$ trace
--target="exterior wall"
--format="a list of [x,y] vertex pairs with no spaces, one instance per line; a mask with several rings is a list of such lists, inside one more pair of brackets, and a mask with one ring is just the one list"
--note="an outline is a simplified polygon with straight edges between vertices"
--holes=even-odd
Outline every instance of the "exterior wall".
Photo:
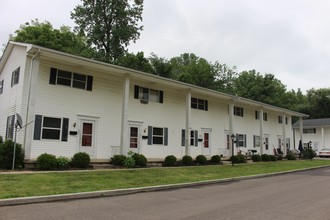
[[[303,133],[303,142],[304,146],[308,146],[309,142],[311,142],[312,146],[313,149],[317,152],[322,149],[325,148],[330,148],[330,127],[324,127],[323,130],[324,133],[323,138],[324,138],[322,141],[322,129],[321,127],[317,127],[316,129],[316,133]],[[295,148],[298,149],[298,146],[300,138],[300,133],[299,129],[294,129],[293,132],[294,132],[295,140]]]

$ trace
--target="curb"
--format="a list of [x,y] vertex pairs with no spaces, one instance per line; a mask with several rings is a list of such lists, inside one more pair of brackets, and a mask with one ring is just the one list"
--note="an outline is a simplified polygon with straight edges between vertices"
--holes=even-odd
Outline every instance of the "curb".
[[249,176],[236,177],[230,178],[211,180],[186,183],[154,186],[135,188],[124,189],[110,190],[106,190],[90,192],[74,193],[54,195],[39,196],[29,197],[25,197],[5,199],[0,199],[0,206],[9,206],[38,203],[55,202],[67,200],[72,200],[92,198],[109,197],[116,196],[120,196],[139,193],[159,191],[166,190],[176,189],[188,187],[201,186],[205,185],[223,183],[230,182],[267,177],[286,174],[304,171],[322,168],[326,167],[330,167],[330,164],[325,166],[321,166],[303,169],[287,171],[265,174],[261,174]]

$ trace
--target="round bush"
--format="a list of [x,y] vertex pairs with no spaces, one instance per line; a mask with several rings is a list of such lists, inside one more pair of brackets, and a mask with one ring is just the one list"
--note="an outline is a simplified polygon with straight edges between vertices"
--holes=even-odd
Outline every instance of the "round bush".
[[203,155],[198,155],[196,158],[196,163],[201,165],[205,165],[207,162],[207,158]]
[[130,156],[128,157],[126,157],[123,163],[123,166],[126,168],[133,168],[135,165],[135,160]]
[[61,157],[56,158],[57,164],[57,168],[61,170],[63,170],[68,169],[70,164],[70,160],[68,158],[60,156]]
[[260,162],[261,160],[261,156],[258,154],[254,154],[256,155],[252,155],[251,158],[253,162]]
[[240,162],[238,163],[247,163],[247,161],[246,156],[242,154],[238,154],[237,156],[239,157]]
[[289,155],[288,153],[286,157],[287,159],[288,160],[296,160],[296,158],[293,153],[289,153]]
[[135,164],[136,166],[145,167],[146,167],[147,162],[147,158],[142,154],[138,154],[136,153],[132,155],[133,160],[134,158]]
[[183,165],[188,166],[192,165],[193,164],[193,160],[191,156],[186,155],[182,157],[182,161]]
[[210,160],[211,163],[213,163],[217,164],[221,162],[221,157],[218,155],[213,155]]
[[71,165],[75,168],[80,168],[85,169],[89,167],[90,161],[90,157],[87,153],[83,152],[79,152],[75,154],[74,154],[73,158],[72,156]]
[[269,155],[270,159],[270,161],[277,161],[277,157],[274,155]]
[[[0,168],[3,169],[11,169],[12,167],[13,160],[14,142],[10,140],[6,140],[4,143],[0,143]],[[24,162],[23,164],[24,158],[24,152],[20,144],[16,144],[15,157],[15,163],[14,167],[17,168],[23,168],[24,166]]]
[[56,156],[51,154],[46,153],[42,154],[37,158],[37,165],[36,163],[37,169],[42,170],[55,170],[57,167],[57,161]]
[[230,157],[230,161],[233,163],[241,163],[240,157],[237,155],[232,156]]
[[305,149],[303,153],[303,159],[311,159],[312,160],[313,159],[315,155],[315,151],[313,149],[309,148],[307,149]]
[[175,166],[177,161],[177,158],[173,155],[168,155],[167,157],[166,155],[164,162],[165,166]]
[[125,162],[126,156],[124,155],[114,155],[111,159],[111,163],[114,165],[119,166],[123,166],[124,160]]
[[267,154],[262,154],[261,156],[261,160],[266,162],[270,161],[270,156]]

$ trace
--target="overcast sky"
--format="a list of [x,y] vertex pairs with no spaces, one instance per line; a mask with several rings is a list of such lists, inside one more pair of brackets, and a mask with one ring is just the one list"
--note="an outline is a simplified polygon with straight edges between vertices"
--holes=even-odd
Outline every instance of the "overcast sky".
[[[135,44],[130,46],[130,52],[143,51],[147,57],[152,52],[161,57],[170,58],[186,52],[193,53],[210,61],[218,61],[229,66],[237,66],[239,71],[254,69],[261,73],[271,73],[285,85],[288,90],[300,88],[304,91],[314,88],[329,88],[330,58],[330,1],[320,0],[187,0],[144,0],[143,24],[144,28],[139,39]],[[0,0],[0,45],[7,43],[9,35],[14,33],[21,24],[36,18],[40,21],[50,21],[56,29],[63,25],[74,27],[74,21],[70,19],[70,13],[76,5],[80,4],[80,0]]]

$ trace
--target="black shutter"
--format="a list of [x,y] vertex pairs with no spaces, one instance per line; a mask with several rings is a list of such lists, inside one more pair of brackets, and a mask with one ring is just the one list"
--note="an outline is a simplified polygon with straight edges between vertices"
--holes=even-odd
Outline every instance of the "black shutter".
[[135,85],[134,88],[134,97],[135,99],[139,99],[139,86]]
[[164,128],[164,146],[167,146],[168,144],[168,128]]
[[163,103],[163,96],[164,92],[163,91],[159,91],[159,102],[162,103]]
[[61,141],[67,141],[68,139],[68,131],[69,119],[67,118],[63,118],[62,125],[62,134]]
[[185,129],[182,129],[181,140],[181,146],[185,146]]
[[195,132],[194,136],[195,135],[194,139],[195,137],[195,146],[198,146],[198,131],[197,130],[193,131]]
[[246,140],[247,142],[246,138],[246,135],[244,135],[244,147],[248,146],[247,145]]
[[56,80],[57,70],[58,69],[52,68],[51,67],[50,72],[49,84],[56,84]]
[[152,126],[148,126],[148,143],[146,144],[151,145],[152,145],[152,135],[153,131],[152,130]]
[[209,101],[205,100],[205,111],[208,111],[208,102]]
[[93,81],[93,76],[89,76],[88,74],[87,79],[87,89],[88,91],[92,91]]
[[41,138],[41,129],[42,119],[42,115],[37,115],[35,116],[34,127],[34,140],[40,140]]

